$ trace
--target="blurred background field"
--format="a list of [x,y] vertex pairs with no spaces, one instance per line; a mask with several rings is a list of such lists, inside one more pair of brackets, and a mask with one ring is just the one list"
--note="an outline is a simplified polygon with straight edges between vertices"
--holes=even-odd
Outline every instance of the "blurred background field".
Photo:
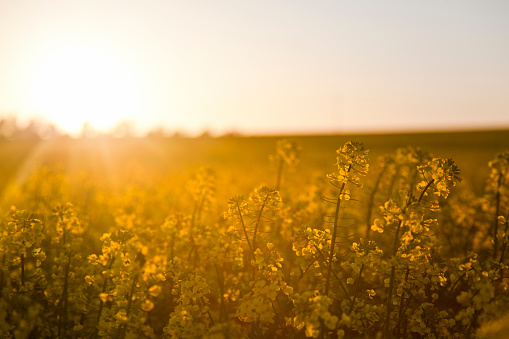
[[[247,137],[237,136],[227,136],[214,138],[207,136],[195,138],[171,137],[117,138],[106,136],[91,138],[73,138],[63,136],[45,140],[27,138],[15,140],[4,139],[0,141],[1,175],[0,189],[4,192],[4,199],[9,186],[23,185],[37,169],[46,168],[65,174],[73,182],[86,178],[97,187],[119,192],[129,186],[152,186],[168,180],[186,180],[199,167],[206,166],[215,171],[217,176],[218,197],[226,199],[235,194],[246,194],[259,184],[275,185],[276,169],[269,161],[269,155],[275,152],[276,143],[282,136]],[[393,152],[399,147],[411,146],[420,147],[438,157],[454,159],[461,171],[463,185],[479,193],[488,174],[487,164],[497,153],[509,149],[509,130],[493,130],[488,131],[391,134],[329,135],[284,137],[298,140],[302,148],[301,161],[295,172],[288,175],[293,184],[305,185],[331,171],[335,161],[335,150],[349,140],[362,142],[370,151],[370,162],[375,165],[379,156]]]

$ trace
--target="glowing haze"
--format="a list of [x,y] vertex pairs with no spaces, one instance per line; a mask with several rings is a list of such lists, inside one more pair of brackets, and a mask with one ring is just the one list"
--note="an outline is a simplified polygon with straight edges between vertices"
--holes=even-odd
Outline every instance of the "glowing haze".
[[17,116],[22,119],[37,118],[52,122],[68,133],[78,133],[85,121],[104,132],[123,121],[130,121],[136,130],[143,131],[158,127],[197,133],[206,129],[218,133],[237,131],[248,133],[316,133],[509,127],[509,2],[468,0],[386,1],[205,1],[115,1],[111,0],[57,1],[0,0],[0,116]]

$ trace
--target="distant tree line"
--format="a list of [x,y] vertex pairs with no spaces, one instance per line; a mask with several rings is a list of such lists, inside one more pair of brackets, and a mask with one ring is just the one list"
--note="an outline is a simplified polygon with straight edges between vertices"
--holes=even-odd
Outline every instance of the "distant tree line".
[[[0,117],[0,140],[48,140],[56,137],[69,136],[64,132],[60,131],[56,126],[51,123],[38,120],[31,120],[28,122],[20,122],[17,117],[13,116],[7,117]],[[128,122],[120,122],[109,132],[97,132],[92,125],[86,122],[84,123],[80,133],[77,137],[82,138],[108,137],[121,138],[143,137],[154,138],[184,138],[191,137],[184,131],[179,130],[169,131],[161,126],[157,126],[141,135],[137,134],[132,123]],[[200,135],[194,136],[200,138],[208,138],[213,137],[210,131],[204,130]],[[233,131],[221,135],[221,137],[236,137],[242,134]]]
[[21,124],[16,117],[4,117],[0,119],[0,139],[13,139],[17,140],[24,139],[26,140],[31,139],[36,140],[45,139],[49,139],[60,135],[56,127],[52,124],[34,120],[32,120],[25,124]]

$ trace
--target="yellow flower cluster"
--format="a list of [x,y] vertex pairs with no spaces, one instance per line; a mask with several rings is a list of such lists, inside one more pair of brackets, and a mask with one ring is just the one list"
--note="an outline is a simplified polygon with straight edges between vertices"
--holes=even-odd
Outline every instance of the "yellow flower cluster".
[[208,299],[207,296],[210,292],[210,288],[204,278],[196,274],[191,274],[188,278],[180,282],[180,288],[178,292],[178,304],[170,315],[169,323],[164,327],[163,331],[168,338],[198,338],[203,337],[209,333],[209,328],[211,320],[209,313]]
[[349,141],[341,148],[336,151],[337,155],[337,160],[336,164],[338,172],[336,173],[328,174],[327,177],[333,185],[340,185],[349,182],[361,188],[360,176],[366,176],[368,171],[369,165],[367,161],[368,151],[362,143],[354,142]]
[[317,338],[321,332],[322,324],[327,328],[331,330],[335,329],[338,323],[338,317],[331,314],[328,310],[333,301],[332,299],[319,293],[316,289],[315,291],[307,291],[301,294],[294,294],[293,302],[295,309],[295,315],[291,321],[293,326],[294,326],[298,329],[304,329],[305,337],[310,337]]
[[281,184],[283,175],[283,171],[285,167],[293,169],[297,166],[300,161],[300,154],[302,150],[300,144],[297,140],[291,139],[282,139],[277,142],[276,147],[276,154],[269,156],[269,160],[277,167],[277,173],[276,184],[275,189],[279,192]]
[[300,161],[300,155],[302,148],[300,144],[297,140],[293,139],[282,139],[277,141],[276,146],[276,154],[273,158],[273,160],[281,160],[289,167],[295,167]]
[[245,295],[240,301],[239,309],[237,309],[236,316],[243,321],[249,323],[256,322],[267,323],[271,324],[274,320],[275,313],[273,304],[281,291],[288,296],[292,296],[293,290],[284,280],[284,275],[282,271],[282,258],[272,243],[268,243],[266,247],[263,251],[259,248],[255,251],[255,259],[251,261],[251,265],[257,269],[256,274],[257,279],[250,282],[251,291]]
[[[295,240],[292,246],[293,250],[297,256],[300,256],[306,259],[315,259],[322,253],[327,253],[330,247],[331,239],[330,229],[323,230],[313,229],[309,227],[305,228],[307,229],[302,230],[295,236]],[[316,265],[319,265],[319,263],[315,261]]]

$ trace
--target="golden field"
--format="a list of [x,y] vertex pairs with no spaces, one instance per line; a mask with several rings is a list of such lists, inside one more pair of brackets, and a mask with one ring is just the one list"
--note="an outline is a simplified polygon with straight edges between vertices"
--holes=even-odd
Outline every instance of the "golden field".
[[0,261],[0,334],[4,337],[118,338],[161,337],[175,338],[356,337],[404,338],[435,337],[499,337],[503,331],[509,305],[508,277],[509,161],[509,131],[278,137],[212,137],[77,138],[61,137],[45,140],[32,138],[0,139],[1,178]]

